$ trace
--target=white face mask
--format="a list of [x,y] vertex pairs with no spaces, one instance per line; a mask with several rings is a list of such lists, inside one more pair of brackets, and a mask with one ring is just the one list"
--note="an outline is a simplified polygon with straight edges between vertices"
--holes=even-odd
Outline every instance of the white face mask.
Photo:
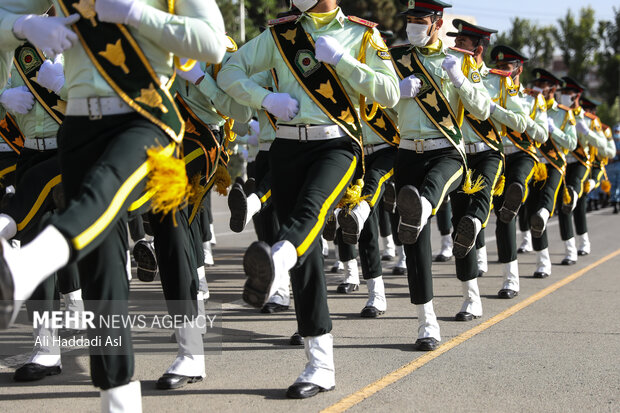
[[572,95],[562,94],[559,97],[559,103],[563,105],[568,107],[572,107],[574,101]]
[[543,89],[536,86],[532,87],[532,90],[539,93],[543,93],[544,91]]
[[410,43],[414,46],[421,47],[426,46],[428,42],[431,38],[431,36],[427,34],[430,30],[429,31],[429,26],[424,24],[408,23],[406,30],[408,39]]
[[305,12],[310,9],[314,7],[320,1],[318,0],[293,0],[292,2],[300,11]]

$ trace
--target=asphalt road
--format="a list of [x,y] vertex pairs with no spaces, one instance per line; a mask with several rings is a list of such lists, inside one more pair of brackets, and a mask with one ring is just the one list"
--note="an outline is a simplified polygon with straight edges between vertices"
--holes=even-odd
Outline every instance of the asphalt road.
[[[340,276],[328,274],[329,302],[334,324],[337,389],[304,401],[286,399],[285,390],[302,370],[306,361],[302,347],[289,347],[288,338],[296,329],[294,310],[269,316],[243,305],[240,299],[244,277],[241,266],[244,248],[255,239],[251,227],[241,235],[230,233],[225,199],[214,196],[217,242],[215,249],[216,266],[207,271],[211,294],[210,306],[221,309],[221,335],[207,343],[206,380],[175,391],[156,391],[155,382],[176,356],[176,345],[168,341],[170,330],[135,334],[136,368],[134,378],[141,381],[144,411],[284,412],[331,411],[403,411],[600,412],[620,412],[620,299],[620,218],[608,209],[588,215],[593,252],[571,267],[554,266],[552,276],[543,280],[531,278],[535,265],[535,254],[520,255],[521,295],[510,301],[495,298],[502,283],[501,268],[497,260],[492,223],[487,234],[490,265],[489,274],[479,280],[485,316],[472,322],[453,322],[461,304],[461,288],[454,275],[454,261],[434,265],[435,308],[440,322],[444,346],[433,354],[413,351],[417,327],[415,307],[410,304],[406,277],[391,275],[391,263],[384,263],[388,311],[379,319],[363,319],[358,316],[366,301],[366,286],[349,296],[334,293]],[[63,373],[35,383],[13,383],[11,372],[25,360],[33,343],[27,324],[22,324],[0,334],[0,344],[12,346],[14,354],[0,354],[0,411],[50,412],[99,410],[98,392],[90,383],[88,356],[84,350],[74,350],[63,356]],[[162,298],[160,284],[132,280],[132,301]],[[564,252],[555,218],[550,223],[550,249],[554,264],[561,260]],[[434,245],[438,246],[438,232],[434,230]],[[325,265],[333,263],[333,249]]]

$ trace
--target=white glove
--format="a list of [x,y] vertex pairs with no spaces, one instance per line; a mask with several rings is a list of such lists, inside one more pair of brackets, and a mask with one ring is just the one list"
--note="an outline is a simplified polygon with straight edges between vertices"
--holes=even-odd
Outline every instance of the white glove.
[[464,81],[465,81],[465,77],[461,70],[459,60],[455,56],[451,55],[447,55],[442,63],[442,67],[447,73],[451,81],[456,88],[460,88]]
[[496,106],[495,102],[491,101],[490,106],[490,114],[493,114],[496,108]]
[[401,98],[415,98],[419,92],[421,87],[421,80],[414,75],[410,75],[410,76],[401,80],[399,86],[400,88]]
[[576,127],[577,130],[579,134],[585,135],[589,134],[590,130],[590,129],[586,123],[582,120],[581,120],[577,122]]
[[139,26],[145,4],[137,0],[97,0],[95,3],[95,10],[100,21],[104,22],[130,25],[136,28]]
[[35,102],[34,97],[26,86],[19,86],[19,87],[7,89],[0,95],[0,102],[8,111],[24,115],[28,113],[32,108]]
[[73,24],[80,19],[80,14],[73,14],[67,17],[53,17],[33,15],[32,14],[23,16],[17,19],[13,26],[13,31],[17,38],[26,39],[41,50],[48,56],[53,57],[74,46],[78,41],[78,37],[68,26]]
[[260,131],[260,129],[259,122],[253,119],[249,122],[250,135],[248,137],[247,142],[249,146],[258,146],[258,138]]
[[[176,72],[179,77],[191,83],[195,84],[201,78],[205,76],[205,74],[202,70],[199,62],[196,63],[189,71],[185,72],[176,68]],[[185,64],[182,58],[181,65]]]
[[556,127],[554,121],[551,117],[549,117],[547,118],[548,124],[548,130],[550,134],[554,131]]
[[344,54],[344,50],[340,43],[334,38],[326,35],[327,36],[322,36],[317,39],[315,45],[315,56],[318,61],[333,65],[334,66],[338,64]]
[[299,110],[299,103],[287,93],[271,93],[264,98],[262,105],[267,111],[271,113],[279,119],[283,121],[291,121],[297,114]]
[[37,83],[44,87],[53,91],[58,95],[65,82],[64,71],[62,63],[54,63],[50,60],[46,60],[42,65],[38,73],[37,79]]

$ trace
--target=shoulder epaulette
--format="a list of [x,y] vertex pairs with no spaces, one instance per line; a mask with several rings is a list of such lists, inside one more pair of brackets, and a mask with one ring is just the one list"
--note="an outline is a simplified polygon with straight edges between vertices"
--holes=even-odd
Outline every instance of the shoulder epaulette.
[[455,51],[460,52],[460,53],[472,56],[474,55],[474,53],[470,51],[454,47],[450,47],[449,49]]
[[509,77],[511,73],[512,72],[495,69],[489,69],[489,73],[495,74],[504,77]]
[[597,116],[592,114],[585,111],[584,110],[584,115],[592,120],[596,120],[598,118]]
[[539,92],[537,92],[532,89],[528,88],[524,88],[523,91],[525,93],[533,97],[537,97],[539,94]]
[[268,25],[272,26],[281,24],[297,20],[300,17],[296,15],[290,15],[288,16],[282,17],[277,19],[273,19],[268,21]]
[[566,111],[570,111],[572,109],[564,105],[560,104],[556,105],[561,109]]
[[379,24],[377,23],[362,19],[358,17],[354,16],[348,16],[348,20],[354,23],[356,23],[370,28],[374,28],[378,26]]

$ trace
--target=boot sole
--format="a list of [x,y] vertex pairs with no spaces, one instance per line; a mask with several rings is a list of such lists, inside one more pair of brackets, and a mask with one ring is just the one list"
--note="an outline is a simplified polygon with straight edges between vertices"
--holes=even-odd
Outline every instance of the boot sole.
[[460,221],[457,228],[453,249],[453,255],[459,259],[465,258],[474,246],[476,239],[476,228],[473,219],[469,217],[463,217]]
[[327,221],[323,231],[323,238],[327,241],[334,241],[334,240],[336,236],[336,220],[335,218],[332,214],[329,219]]
[[530,228],[532,236],[532,237],[537,238],[541,238],[543,235],[546,226],[543,218],[537,214],[536,214],[531,217],[530,222]]
[[133,256],[137,265],[137,275],[140,280],[144,282],[151,282],[156,278],[158,267],[155,252],[151,249],[147,243],[143,241],[140,241],[134,245]]
[[244,289],[242,297],[246,303],[256,308],[261,308],[267,300],[271,286],[274,280],[275,272],[270,253],[270,249],[265,242],[254,242],[247,250],[245,254],[243,263],[245,272],[248,277],[244,285]]
[[397,208],[401,218],[401,223],[398,227],[398,234],[400,241],[404,244],[413,244],[417,241],[421,228],[421,221],[422,205],[420,196],[417,188],[410,186],[404,186],[398,194]]
[[231,189],[228,198],[228,204],[231,214],[230,223],[230,227],[233,232],[239,233],[244,230],[247,212],[247,198],[241,186],[234,185]]
[[500,210],[499,216],[500,220],[504,223],[508,223],[514,219],[518,213],[521,206],[524,195],[524,190],[522,185],[518,183],[512,183],[506,190],[504,199],[504,203]]
[[347,212],[342,211],[338,216],[338,223],[342,231],[342,238],[344,243],[350,245],[355,245],[358,243],[359,225],[356,219],[352,214]]

